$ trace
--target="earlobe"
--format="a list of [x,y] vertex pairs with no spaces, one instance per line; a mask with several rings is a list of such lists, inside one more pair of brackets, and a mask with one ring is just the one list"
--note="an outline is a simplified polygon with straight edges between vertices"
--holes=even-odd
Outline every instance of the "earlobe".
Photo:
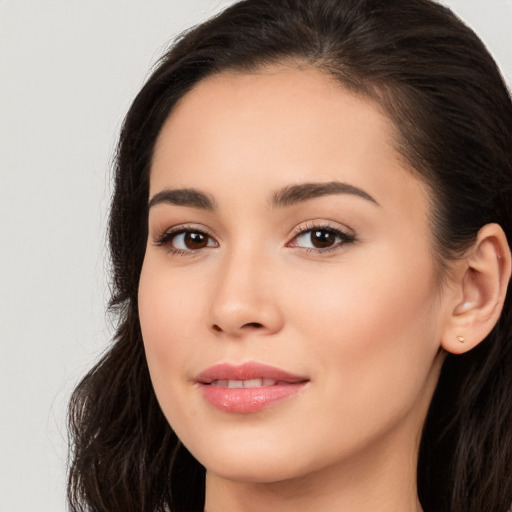
[[464,258],[457,262],[458,270],[455,274],[455,286],[456,290],[454,302],[449,318],[444,330],[441,342],[443,348],[450,353],[459,354],[469,351],[486,338],[497,322],[502,310],[511,274],[511,252],[502,228],[496,224],[488,224],[479,231],[475,242]]

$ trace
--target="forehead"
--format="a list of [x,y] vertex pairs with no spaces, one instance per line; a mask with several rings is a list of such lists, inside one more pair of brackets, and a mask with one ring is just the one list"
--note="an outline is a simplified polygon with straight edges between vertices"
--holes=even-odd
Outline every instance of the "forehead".
[[344,88],[337,82],[317,70],[273,66],[251,74],[222,73],[202,81],[179,101],[164,124],[156,144],[151,172],[150,196],[169,186],[200,188],[217,196],[235,185],[238,196],[243,198],[268,197],[271,191],[294,183],[318,181],[340,181],[365,189],[382,204],[396,200],[404,202],[402,206],[417,209],[422,205],[413,202],[427,195],[426,189],[407,167],[401,155],[395,150],[396,130],[393,123],[378,105]]
[[[353,147],[353,142],[357,140],[359,144],[353,149],[362,149],[361,144],[386,145],[392,148],[396,133],[394,125],[376,102],[364,99],[359,95],[344,88],[336,81],[317,70],[274,66],[250,74],[236,73],[219,73],[200,82],[177,102],[162,129],[155,148],[155,163],[162,145],[168,146],[173,143],[177,146],[200,141],[214,147],[220,147],[230,142],[234,151],[236,142],[247,143],[249,138],[252,147],[257,148],[257,143],[270,149],[277,145],[290,144],[309,137],[313,141],[320,135],[326,144],[334,140],[342,147],[345,143]],[[390,152],[389,157],[397,158],[399,154]]]

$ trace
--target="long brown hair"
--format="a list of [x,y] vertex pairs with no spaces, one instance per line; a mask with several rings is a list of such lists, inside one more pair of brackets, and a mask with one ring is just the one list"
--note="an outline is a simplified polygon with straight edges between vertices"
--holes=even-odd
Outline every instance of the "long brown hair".
[[[164,418],[152,388],[145,359],[137,309],[137,288],[146,245],[149,172],[156,137],[176,101],[205,77],[226,70],[250,71],[269,63],[296,62],[315,67],[335,78],[343,85],[382,105],[400,132],[396,145],[414,172],[430,186],[434,199],[432,214],[438,261],[446,263],[472,243],[478,230],[488,222],[497,222],[512,241],[512,101],[496,65],[477,36],[446,8],[427,0],[245,0],[184,34],[164,56],[132,104],[124,123],[118,148],[109,229],[113,287],[110,309],[118,316],[118,328],[110,349],[75,389],[70,405],[69,422],[71,441],[68,495],[72,511],[198,511],[203,509],[205,471],[180,442]],[[506,512],[512,503],[512,306],[510,289],[501,318],[491,334],[476,348],[461,356],[447,355],[422,435],[418,468],[418,493],[425,512]]]

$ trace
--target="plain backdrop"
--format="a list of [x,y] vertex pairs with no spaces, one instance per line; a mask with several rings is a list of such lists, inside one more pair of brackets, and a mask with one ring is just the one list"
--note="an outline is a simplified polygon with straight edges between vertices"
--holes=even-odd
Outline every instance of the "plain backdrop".
[[[116,137],[125,112],[158,57],[177,34],[228,5],[233,0],[0,0],[0,497],[0,512],[59,512],[65,510],[66,427],[64,410],[72,388],[105,348],[112,333],[104,312],[108,296],[107,258],[105,240],[105,226],[111,190],[109,176]],[[512,84],[512,0],[451,0],[445,2],[477,31],[497,60],[509,84]]]

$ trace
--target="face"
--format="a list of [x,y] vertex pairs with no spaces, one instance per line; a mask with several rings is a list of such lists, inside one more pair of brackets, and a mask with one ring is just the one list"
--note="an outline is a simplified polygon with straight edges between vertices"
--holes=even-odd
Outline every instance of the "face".
[[209,472],[228,479],[262,482],[290,479],[339,466],[369,454],[414,451],[439,370],[439,341],[443,323],[442,296],[436,283],[426,188],[411,174],[393,147],[393,125],[376,106],[350,93],[317,71],[276,68],[249,75],[221,74],[200,83],[179,102],[164,125],[157,142],[150,177],[149,232],[139,291],[140,320],[151,379],[163,412],[180,439]]

